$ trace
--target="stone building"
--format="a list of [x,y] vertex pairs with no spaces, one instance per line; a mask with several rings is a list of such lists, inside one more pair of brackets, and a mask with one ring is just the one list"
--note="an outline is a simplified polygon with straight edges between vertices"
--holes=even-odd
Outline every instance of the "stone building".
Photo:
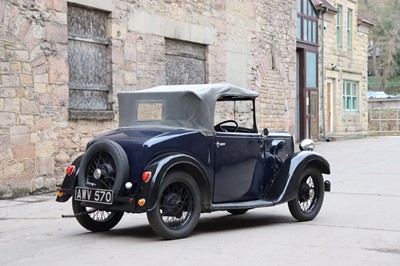
[[297,138],[328,139],[367,136],[368,127],[367,92],[367,62],[368,30],[373,24],[358,12],[358,0],[297,0],[297,23],[296,40],[297,84],[296,88],[297,96],[295,117]]
[[320,103],[319,114],[319,134],[328,138],[348,138],[363,137],[368,135],[368,105],[367,101],[368,81],[368,34],[369,30],[374,24],[358,12],[358,0],[317,0],[316,5],[317,9],[320,13],[320,24],[325,26],[319,29],[319,36],[320,46],[318,51],[320,54],[318,63],[322,66],[319,71],[319,99]]
[[44,190],[53,190],[62,180],[65,168],[72,159],[84,151],[86,143],[94,136],[116,127],[118,116],[117,92],[142,89],[162,84],[201,83],[227,82],[259,91],[261,95],[257,102],[260,129],[267,127],[296,133],[295,119],[296,95],[296,0],[247,1],[207,0],[166,0],[162,1],[140,0],[0,0],[0,198],[11,197]]

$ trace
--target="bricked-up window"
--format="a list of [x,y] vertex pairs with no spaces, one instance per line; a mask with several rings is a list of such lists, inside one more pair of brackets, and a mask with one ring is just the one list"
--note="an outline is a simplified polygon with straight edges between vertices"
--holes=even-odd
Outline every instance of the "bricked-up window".
[[202,84],[206,83],[206,46],[199,44],[176,40],[169,39],[165,39],[166,61],[166,81],[167,85],[194,84]]
[[69,74],[69,87],[70,91],[69,108],[71,118],[80,118],[109,119],[113,118],[113,114],[109,100],[110,86],[110,76],[108,56],[109,50],[108,46],[107,29],[108,14],[107,13],[75,6],[68,6],[68,11],[67,15],[68,21],[68,52]]
[[345,80],[343,82],[343,110],[346,111],[358,111],[358,82],[355,81]]

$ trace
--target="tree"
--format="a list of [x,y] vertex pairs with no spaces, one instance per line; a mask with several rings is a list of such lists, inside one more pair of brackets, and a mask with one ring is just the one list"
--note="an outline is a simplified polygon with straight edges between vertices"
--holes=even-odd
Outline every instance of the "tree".
[[388,79],[398,74],[400,67],[400,23],[398,16],[400,9],[400,0],[387,0],[383,1],[373,0],[359,0],[359,8],[362,13],[373,20],[375,25],[371,30],[369,37],[370,41],[370,51],[372,55],[373,67],[374,74],[381,88],[384,89]]

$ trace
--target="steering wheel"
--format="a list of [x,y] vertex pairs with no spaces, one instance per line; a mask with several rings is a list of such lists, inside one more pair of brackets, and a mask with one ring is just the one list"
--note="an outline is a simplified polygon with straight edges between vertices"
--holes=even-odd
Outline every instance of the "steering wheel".
[[234,120],[227,120],[223,121],[214,126],[215,129],[220,131],[227,132],[229,131],[225,129],[222,125],[227,123],[231,123],[235,124],[235,128],[233,132],[237,132],[237,131],[239,127],[238,123]]

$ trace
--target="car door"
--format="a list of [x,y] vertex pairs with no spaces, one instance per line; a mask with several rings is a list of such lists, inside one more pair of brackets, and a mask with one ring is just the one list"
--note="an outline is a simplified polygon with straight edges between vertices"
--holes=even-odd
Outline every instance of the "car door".
[[256,171],[256,165],[258,169],[262,163],[263,142],[260,134],[254,133],[239,133],[217,132],[215,139],[215,168],[214,191],[213,199],[214,203],[233,202],[256,199],[259,195],[260,184],[262,177],[262,170]]

